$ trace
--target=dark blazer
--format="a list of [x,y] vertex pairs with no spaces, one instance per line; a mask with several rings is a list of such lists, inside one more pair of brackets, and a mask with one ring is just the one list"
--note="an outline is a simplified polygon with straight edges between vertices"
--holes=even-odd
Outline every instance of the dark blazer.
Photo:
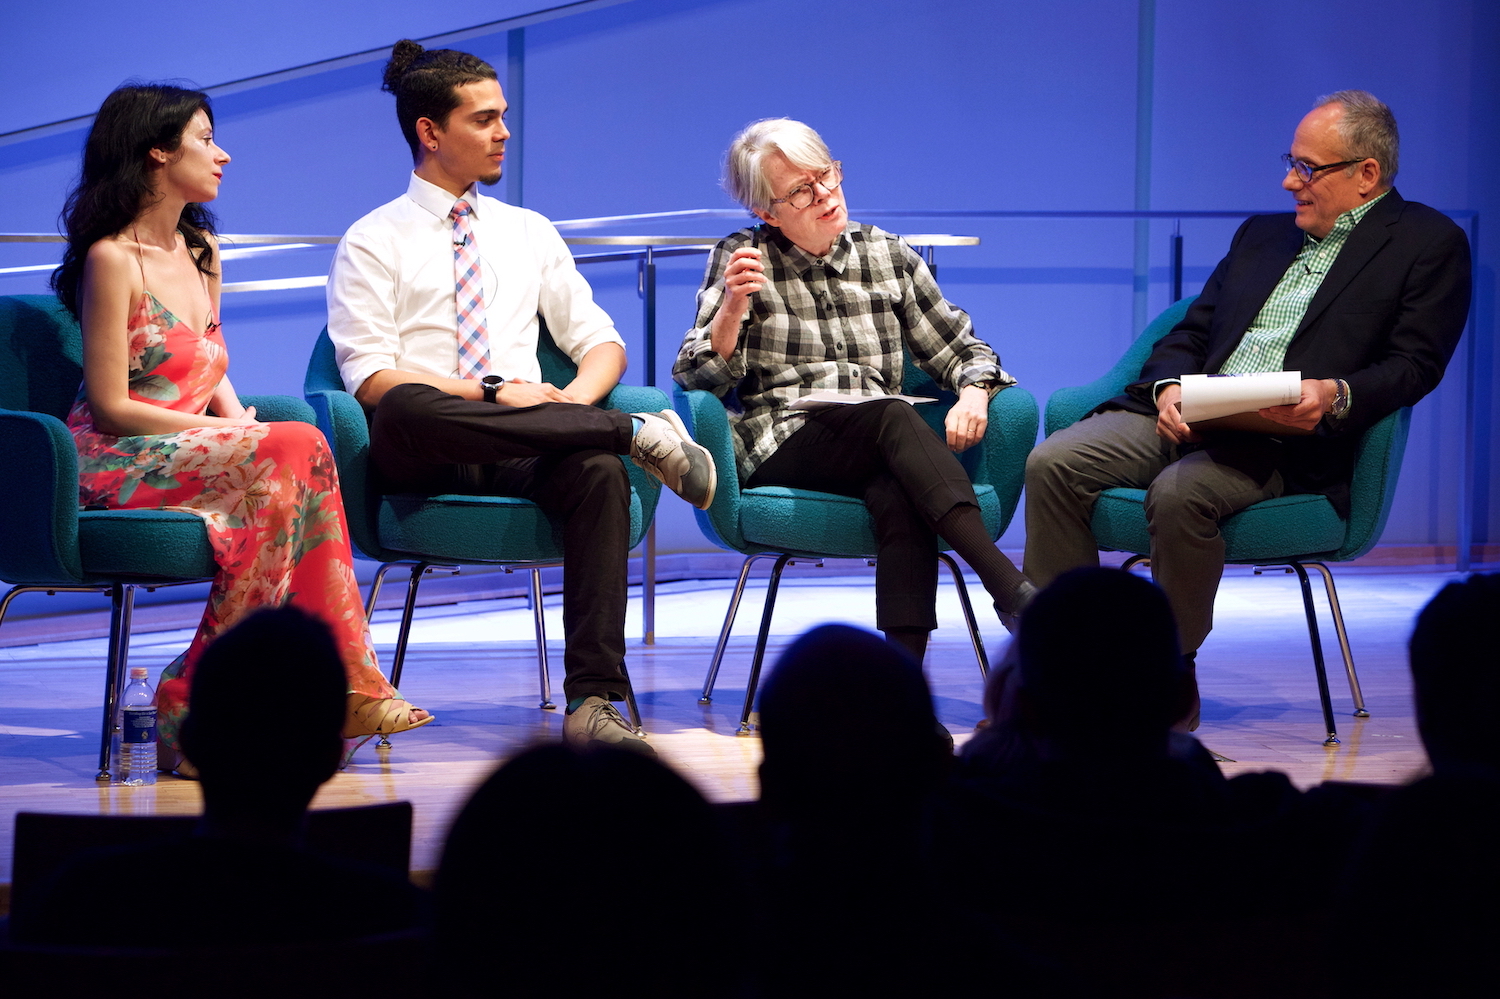
[[[1357,441],[1368,428],[1396,409],[1414,404],[1438,385],[1466,322],[1471,296],[1471,264],[1467,236],[1452,220],[1423,204],[1404,201],[1393,188],[1353,230],[1312,301],[1288,348],[1283,367],[1301,371],[1304,379],[1342,378],[1350,385],[1352,408],[1344,420],[1325,419],[1313,435],[1284,437],[1285,458],[1281,469],[1290,491],[1326,494],[1341,515],[1347,515],[1349,486]],[[1239,228],[1229,250],[1184,318],[1155,348],[1142,368],[1138,381],[1103,406],[1156,415],[1151,389],[1157,380],[1217,370],[1229,357],[1301,248],[1303,236],[1292,213],[1251,217]]]

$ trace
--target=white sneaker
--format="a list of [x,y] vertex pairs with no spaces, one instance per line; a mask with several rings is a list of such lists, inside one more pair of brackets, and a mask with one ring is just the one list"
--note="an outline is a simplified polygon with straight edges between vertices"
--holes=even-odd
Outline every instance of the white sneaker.
[[642,735],[638,734],[607,699],[597,696],[588,696],[577,710],[565,715],[563,732],[565,740],[576,748],[585,748],[591,744],[602,744],[655,757],[656,753]]
[[698,509],[705,510],[711,505],[716,491],[716,471],[713,459],[707,450],[693,441],[679,417],[670,409],[656,413],[631,413],[644,424],[631,441],[631,460],[658,479],[676,494]]

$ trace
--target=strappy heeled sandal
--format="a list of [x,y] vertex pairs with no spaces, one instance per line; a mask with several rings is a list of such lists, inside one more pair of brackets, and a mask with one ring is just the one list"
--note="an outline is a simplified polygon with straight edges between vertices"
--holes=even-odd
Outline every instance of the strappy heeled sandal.
[[435,720],[432,713],[414,721],[410,716],[421,709],[400,698],[375,698],[351,693],[347,719],[341,735],[346,739],[366,738],[378,735],[385,736],[415,729]]

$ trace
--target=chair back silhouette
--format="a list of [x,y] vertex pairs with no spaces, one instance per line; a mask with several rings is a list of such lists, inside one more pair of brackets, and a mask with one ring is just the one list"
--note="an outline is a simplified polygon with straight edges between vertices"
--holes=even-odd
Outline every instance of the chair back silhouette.
[[[541,569],[561,564],[563,555],[561,529],[535,504],[521,497],[451,494],[389,494],[379,492],[369,457],[369,423],[362,406],[345,389],[326,327],[317,338],[307,369],[303,390],[332,446],[343,486],[351,539],[356,557],[381,563],[366,608],[372,614],[386,572],[397,565],[410,567],[409,583],[391,673],[392,684],[399,685],[422,576],[433,568],[486,565],[529,571],[537,652],[541,707],[553,709],[542,608]],[[649,528],[659,498],[660,482],[623,457],[631,487],[631,548],[640,542]],[[659,411],[669,404],[663,392],[651,387],[617,385],[600,405],[628,412]],[[564,386],[576,375],[576,365],[555,343],[543,323],[537,349],[543,379]],[[641,725],[633,693],[627,698],[635,726]]]
[[[720,474],[715,499],[707,511],[694,511],[705,538],[722,548],[745,555],[699,701],[708,704],[753,562],[774,557],[774,561],[741,717],[740,732],[748,732],[780,579],[785,566],[797,560],[817,562],[825,558],[875,558],[877,541],[867,507],[859,498],[781,486],[742,487],[739,481],[731,425],[722,400],[708,391],[674,389],[675,405],[695,440],[711,452]],[[1036,440],[1038,413],[1036,399],[1025,389],[1012,385],[990,399],[986,437],[958,457],[973,482],[984,522],[992,538],[1000,537],[1013,516],[1024,481],[1025,460]],[[943,421],[957,396],[940,389],[906,354],[902,393],[939,399],[916,407],[933,431],[943,436]],[[942,560],[954,578],[981,674],[987,674],[987,657],[961,571],[940,540]]]
[[[15,597],[28,593],[83,592],[109,593],[112,612],[98,776],[107,780],[115,700],[124,676],[135,590],[205,580],[217,570],[202,518],[192,513],[162,510],[79,510],[79,464],[74,442],[65,422],[82,382],[82,336],[77,322],[54,296],[0,296],[0,439],[7,453],[9,484],[0,494],[0,578],[14,585],[0,602],[0,624]],[[312,410],[303,401],[283,396],[243,396],[264,420],[313,420]]]
[[[1257,503],[1220,522],[1226,546],[1226,563],[1265,567],[1284,567],[1299,578],[1326,730],[1325,745],[1339,743],[1307,567],[1317,570],[1323,579],[1357,717],[1368,717],[1352,656],[1334,581],[1326,563],[1349,561],[1366,553],[1379,541],[1393,502],[1411,419],[1410,407],[1388,414],[1367,431],[1359,442],[1351,488],[1351,510],[1348,519],[1340,518],[1327,498],[1316,494],[1293,494]],[[1045,423],[1048,436],[1077,421],[1136,381],[1154,345],[1180,321],[1195,298],[1186,298],[1158,315],[1108,373],[1091,383],[1057,390],[1047,401]],[[1149,564],[1150,538],[1145,512],[1145,489],[1110,488],[1101,493],[1090,523],[1100,549],[1132,553],[1125,566]]]
[[[15,816],[11,894],[12,927],[23,937],[27,910],[49,879],[70,859],[94,849],[137,845],[190,836],[200,817],[193,815],[129,815],[19,812]],[[409,874],[413,809],[410,802],[401,802],[308,811],[304,841],[306,848],[328,856],[384,868],[403,875]]]

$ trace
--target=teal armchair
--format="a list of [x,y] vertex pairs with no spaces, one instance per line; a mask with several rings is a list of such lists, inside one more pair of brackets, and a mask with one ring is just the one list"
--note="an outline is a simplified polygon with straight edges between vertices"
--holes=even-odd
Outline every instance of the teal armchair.
[[[679,387],[674,392],[675,407],[696,441],[711,452],[719,472],[718,492],[708,511],[695,511],[703,535],[719,547],[745,555],[700,697],[700,703],[709,703],[752,565],[761,558],[774,560],[740,721],[740,732],[748,732],[780,579],[786,565],[796,560],[817,561],[826,558],[875,558],[876,540],[868,511],[861,499],[790,487],[764,486],[746,489],[740,486],[728,416],[719,397],[702,390],[685,391]],[[1024,481],[1025,460],[1036,440],[1039,416],[1035,398],[1023,388],[1013,386],[997,393],[990,401],[988,430],[983,441],[958,456],[973,481],[984,521],[992,538],[998,538],[1012,519]],[[938,387],[907,357],[903,393],[940,399],[916,409],[941,437],[944,417],[956,398]],[[987,657],[960,568],[946,550],[938,555],[954,578],[981,675],[988,675]]]
[[[539,570],[562,564],[563,550],[560,529],[531,501],[517,497],[450,494],[382,494],[375,489],[370,462],[368,422],[363,408],[344,388],[326,327],[316,339],[303,390],[332,446],[339,471],[355,556],[382,563],[367,602],[367,613],[372,613],[386,572],[398,564],[411,569],[390,679],[399,686],[421,579],[431,569],[444,566],[490,565],[529,572],[536,639],[541,708],[552,708]],[[631,548],[641,541],[649,527],[659,498],[660,482],[623,457],[631,486]],[[659,411],[668,407],[666,395],[656,388],[619,385],[602,401],[604,406],[628,412]],[[563,386],[572,380],[577,370],[543,326],[537,350],[544,380]],[[633,690],[628,698],[633,723],[639,730],[640,720]]]
[[[1326,731],[1325,745],[1337,745],[1338,740],[1308,569],[1315,569],[1323,579],[1357,717],[1368,717],[1355,668],[1333,576],[1325,563],[1350,561],[1367,553],[1379,541],[1393,502],[1411,419],[1410,407],[1386,416],[1365,433],[1358,447],[1351,492],[1350,518],[1340,518],[1325,496],[1305,494],[1288,495],[1254,504],[1221,522],[1228,563],[1265,567],[1284,567],[1299,578]],[[1109,373],[1085,385],[1060,389],[1047,400],[1045,423],[1048,436],[1073,423],[1135,381],[1152,347],[1183,318],[1193,298],[1180,301],[1156,317]],[[1149,563],[1150,541],[1145,513],[1145,489],[1112,488],[1102,492],[1092,517],[1092,530],[1100,549],[1131,553],[1125,568]]]
[[[54,296],[0,296],[0,445],[7,455],[8,486],[0,492],[0,578],[14,586],[0,602],[0,624],[17,596],[33,593],[80,592],[106,593],[110,596],[111,620],[97,778],[108,780],[109,751],[116,701],[125,675],[135,591],[211,579],[217,568],[202,518],[192,513],[162,510],[80,510],[77,451],[65,421],[82,381],[82,338],[78,324]],[[313,411],[301,400],[284,396],[243,396],[263,420],[313,422]]]

